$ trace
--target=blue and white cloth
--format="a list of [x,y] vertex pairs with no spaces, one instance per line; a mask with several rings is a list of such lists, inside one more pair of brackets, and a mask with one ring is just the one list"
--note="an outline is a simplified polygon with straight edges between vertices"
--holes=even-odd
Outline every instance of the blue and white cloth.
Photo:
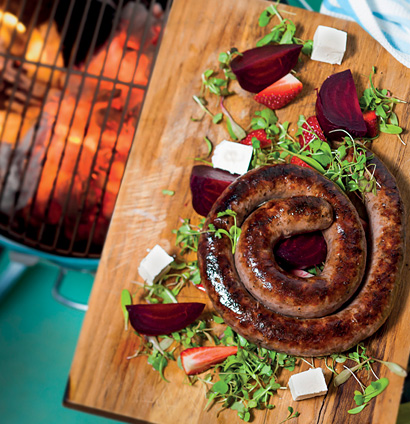
[[363,28],[400,62],[410,69],[410,0],[324,0],[321,6],[320,12],[329,15],[345,19],[354,20]]

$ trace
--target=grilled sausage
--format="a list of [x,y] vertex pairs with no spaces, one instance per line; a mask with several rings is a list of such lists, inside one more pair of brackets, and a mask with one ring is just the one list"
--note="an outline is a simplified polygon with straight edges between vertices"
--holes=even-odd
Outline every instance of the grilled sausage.
[[[242,224],[242,232],[235,251],[235,265],[242,283],[253,296],[271,310],[287,315],[307,318],[324,316],[336,310],[353,295],[361,281],[364,271],[366,246],[361,224],[353,208],[347,208],[340,212],[340,204],[337,208],[338,217],[333,224],[333,208],[327,201],[319,197],[307,196],[299,196],[286,199],[271,200],[253,212]],[[276,266],[272,247],[282,238],[291,235],[327,229],[325,238],[330,246],[336,239],[338,246],[343,247],[344,255],[337,254],[334,248],[329,250],[325,267],[320,276],[314,276],[308,280],[285,273]],[[354,247],[349,248],[343,235],[353,230],[361,237],[356,256],[352,255]],[[326,194],[318,187],[311,187],[311,195]],[[344,195],[340,193],[340,202],[344,208],[349,204]],[[345,272],[340,272],[341,269],[350,270]]]
[[[377,195],[370,193],[365,194],[365,205],[370,219],[370,244],[367,268],[362,283],[352,299],[334,312],[319,318],[300,318],[273,311],[249,293],[238,274],[228,237],[218,238],[212,231],[202,233],[199,243],[198,258],[202,281],[212,302],[227,324],[248,340],[266,348],[299,356],[319,356],[345,351],[374,333],[385,321],[390,313],[397,290],[403,255],[404,241],[403,206],[395,180],[381,161],[375,157],[371,160],[375,168],[375,176],[378,183]],[[312,196],[324,199],[332,205],[334,213],[334,222],[324,233],[328,246],[328,256],[321,278],[336,269],[337,278],[331,289],[343,294],[344,281],[363,276],[366,251],[362,226],[357,224],[359,219],[354,208],[337,186],[313,170],[292,165],[278,165],[264,167],[249,172],[234,182],[220,197],[209,214],[204,229],[213,224],[217,228],[229,229],[233,224],[233,217],[218,217],[218,213],[230,209],[236,212],[237,225],[241,225],[247,216],[258,206],[271,199],[279,199],[298,196]],[[307,303],[314,305],[319,298],[326,303],[327,290],[310,293],[306,287],[310,278],[301,289],[302,295]]]

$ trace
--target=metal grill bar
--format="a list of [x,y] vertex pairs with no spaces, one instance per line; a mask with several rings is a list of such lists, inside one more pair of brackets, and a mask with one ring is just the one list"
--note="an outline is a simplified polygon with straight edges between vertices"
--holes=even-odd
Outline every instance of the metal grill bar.
[[[40,9],[43,0],[40,0],[37,5],[35,13],[35,17],[31,25],[29,32],[31,36],[35,27],[35,21],[37,20]],[[11,95],[11,100],[8,107],[5,120],[6,120],[10,112],[12,104],[14,100],[17,87],[16,83],[13,88],[12,97]],[[6,55],[6,60],[0,75],[0,84],[3,84],[4,80],[4,77],[9,59],[8,55]],[[12,36],[12,40],[8,47],[7,53],[9,53],[11,48],[12,48],[13,42],[17,33],[17,26],[15,26]],[[19,68],[17,75],[17,80],[19,80],[21,75],[22,67]],[[4,134],[4,126],[0,135],[0,143],[3,138]],[[27,2],[25,0],[21,8],[20,13],[20,17],[23,13],[23,6]],[[23,52],[26,53],[28,45],[27,43]],[[2,192],[0,192],[0,200],[2,195]]]
[[[22,115],[24,116],[27,110],[30,101],[32,96],[32,92],[36,76],[39,68],[36,68],[35,73],[33,76],[29,92],[24,105]],[[0,192],[0,202],[3,195],[4,190],[10,170],[11,165],[14,158],[14,154],[16,150],[14,150],[11,155],[9,161],[6,174],[4,179],[4,183]],[[5,122],[6,122],[10,113],[16,95],[18,84],[14,84],[13,90],[6,114],[5,118]],[[42,0],[38,2],[35,12],[30,31],[30,37],[33,32],[37,21],[41,6]],[[20,137],[23,125],[23,121],[22,119],[17,133],[17,147],[20,142]],[[16,78],[18,82],[20,80],[21,74],[23,67],[20,65]],[[22,177],[20,183],[19,189],[21,192],[21,187],[25,177],[26,171],[26,167],[23,172]],[[3,138],[6,127],[4,124],[0,136],[0,143]],[[14,207],[11,213],[10,220],[14,217],[15,209],[14,211]],[[28,41],[24,51],[26,54],[28,46]],[[45,42],[42,47],[42,53],[45,47]],[[31,152],[30,150],[29,156],[31,156]]]
[[[117,83],[116,79],[105,76],[98,75],[74,69],[69,70],[69,67],[63,67],[56,65],[52,65],[44,63],[37,61],[25,60],[24,63],[34,65],[37,67],[47,68],[53,71],[59,71],[65,73],[69,71],[74,75],[85,76],[86,78],[99,79],[106,82]],[[121,84],[130,87],[145,89],[147,88],[147,86],[136,83],[121,81]],[[22,57],[15,56],[11,54],[7,55],[0,52],[0,57],[6,57],[11,60],[16,61],[20,61]],[[123,0],[120,1],[123,2]]]
[[[33,93],[38,70],[42,68],[49,70],[48,79],[43,97],[39,100],[40,106],[39,117],[30,137],[30,143],[17,195],[21,194],[25,180],[29,177],[29,164],[32,159],[43,117],[45,116],[49,93],[55,73],[60,72],[64,73],[65,79],[56,107],[56,112],[46,139],[41,139],[44,146],[42,165],[46,165],[54,139],[63,103],[72,77],[76,78],[78,90],[75,96],[75,105],[64,136],[58,135],[57,139],[62,148],[56,171],[53,175],[52,186],[47,202],[44,218],[36,229],[36,236],[30,227],[39,192],[40,185],[45,171],[44,167],[36,176],[35,189],[28,213],[24,215],[25,227],[21,229],[21,219],[16,209],[18,202],[16,198],[6,226],[0,221],[0,229],[6,228],[8,234],[29,245],[59,254],[84,257],[98,257],[99,253],[94,244],[94,238],[102,211],[113,165],[123,154],[119,155],[117,148],[128,114],[132,95],[141,89],[144,100],[147,85],[134,83],[142,55],[147,54],[144,50],[152,19],[155,2],[150,0],[149,7],[138,50],[135,54],[135,66],[130,70],[126,80],[122,81],[120,75],[122,64],[126,54],[126,46],[132,34],[131,29],[141,1],[135,2],[126,35],[126,39],[115,76],[105,74],[109,51],[112,44],[124,4],[130,0],[116,0],[118,4],[114,14],[112,27],[104,47],[103,63],[100,72],[90,71],[89,67],[96,50],[97,41],[103,20],[104,12],[110,0],[97,0],[101,3],[94,31],[82,69],[76,69],[74,65],[92,0],[87,0],[68,63],[64,66],[58,65],[58,60],[68,28],[68,23],[72,16],[75,0],[70,0],[66,19],[60,32],[61,41],[53,63],[42,62],[42,55],[58,5],[57,0],[53,5],[38,61],[25,58],[28,42],[22,58],[11,53],[11,42],[6,53],[0,52],[5,62],[19,63],[16,74],[16,83],[13,87],[8,106],[8,113],[17,97],[19,81],[25,65],[34,65],[35,69],[21,112],[24,118],[33,98],[37,99]],[[75,110],[82,99],[83,88],[91,81],[93,90],[83,133],[72,170],[72,175],[64,200],[60,200],[62,209],[58,224],[53,227],[52,242],[49,235],[51,205],[59,182],[72,128],[75,122]],[[92,137],[97,136],[96,149],[92,157],[88,156],[87,163],[91,162],[88,175],[84,181],[80,193],[76,187],[76,197],[81,193],[78,203],[78,210],[72,221],[71,235],[68,240],[66,229],[70,203],[74,201],[75,176],[79,169],[81,160],[86,152],[84,144],[92,123],[99,133],[93,132]],[[94,172],[100,173],[97,199],[93,204],[92,220],[88,239],[78,244],[77,237],[80,224],[86,215]],[[117,115],[114,141],[109,138],[111,153],[107,158],[107,162],[102,169],[100,151],[111,112],[115,110]],[[102,83],[107,84],[111,91],[103,101],[104,109],[100,116],[97,127],[94,115],[96,111],[99,91]],[[15,153],[14,150],[9,159],[5,178],[3,178],[0,194],[0,207]],[[30,31],[29,40],[37,21],[39,11],[43,0],[39,0],[30,23]],[[23,118],[17,132],[16,149],[19,145],[23,129]],[[113,109],[118,90],[121,96],[120,109]],[[27,0],[22,0],[19,16],[20,20]],[[0,136],[0,149],[6,125],[7,115]],[[171,1],[166,1],[165,18],[170,10]],[[161,40],[164,24],[161,25],[159,37]],[[154,62],[159,48],[159,42],[155,49]],[[0,78],[1,82],[5,70],[3,69]],[[96,163],[100,164],[97,172]],[[138,122],[139,117],[133,118]]]
[[[86,255],[90,247],[90,240],[92,240],[101,210],[101,206],[106,190],[108,182],[108,177],[110,173],[112,164],[114,160],[118,140],[119,136],[119,132],[117,132],[117,138],[113,148],[113,151],[107,171],[105,180],[103,184],[102,194],[97,207],[98,208],[96,218],[92,224],[91,233],[85,253]],[[80,220],[80,216],[84,211],[85,204],[89,191],[91,178],[88,178],[84,199],[81,206],[79,214],[76,221],[74,233],[76,236]],[[107,124],[109,114],[114,96],[115,86],[114,86],[109,99],[103,123],[103,129]],[[132,76],[132,80],[134,80],[143,52],[143,47],[140,47]],[[130,97],[130,92],[133,90],[129,88],[126,102],[121,115],[121,122],[123,122],[125,117],[125,113],[127,110]],[[141,46],[144,46],[148,34],[149,22],[147,22],[145,26],[141,41]],[[131,20],[134,20],[137,10],[137,4],[136,2]],[[131,35],[131,25],[129,25],[129,29],[127,32],[127,37],[125,45]],[[102,138],[102,131],[98,141],[98,148],[101,144]],[[119,74],[121,67],[118,66],[116,78],[118,81]],[[150,8],[151,14],[154,3],[153,0],[150,1]],[[125,54],[125,49],[123,50],[121,61],[123,61]],[[92,166],[94,168],[97,154],[96,156],[95,154]],[[73,247],[73,239],[70,245],[70,252]]]
[[[13,31],[11,38],[11,41],[6,52],[8,54],[9,54],[14,43],[17,35],[17,26],[16,26]],[[18,16],[18,20],[21,21],[24,9],[26,5],[27,1],[28,0],[24,0],[21,4],[20,9]],[[0,83],[2,83],[4,74],[5,67],[4,67],[0,76]],[[8,9],[10,3],[8,0],[6,10]],[[1,24],[0,28],[2,27],[4,20],[4,18],[1,22]]]
[[[10,222],[15,218],[13,209],[13,213],[9,219],[9,224],[7,228],[10,234],[18,238],[22,238],[22,240],[26,242],[28,241],[25,236],[26,232],[25,230],[22,234],[14,232],[10,225]],[[32,157],[32,153],[38,129],[38,125],[36,125],[30,145],[28,153],[27,162],[28,163]],[[74,2],[70,2],[70,8],[68,12],[68,17],[62,30],[62,38],[66,35],[68,27],[69,19],[71,18],[71,14],[74,7]],[[42,102],[38,120],[39,123],[44,113],[44,108],[47,97],[45,94]],[[55,71],[53,66],[49,79],[46,90],[47,94],[50,89],[53,76]],[[7,182],[8,173],[4,179],[2,191],[0,194],[0,203],[1,203],[4,187]],[[62,44],[60,43],[55,59],[54,65],[56,64],[58,56],[62,48]],[[23,183],[27,170],[27,166],[24,169],[24,174],[21,180],[19,190],[21,190],[21,184]],[[35,80],[33,77],[32,82],[30,88],[29,93],[31,93]],[[47,34],[49,32],[51,25],[51,18],[50,20],[50,24],[47,30]],[[0,139],[0,144],[3,137],[3,133]],[[36,75],[39,68],[38,66],[36,69]],[[46,39],[43,46],[45,48]],[[8,116],[6,114],[5,123]],[[56,6],[57,6],[58,2],[55,2]],[[19,143],[20,139],[16,141]],[[12,104],[10,101],[10,105]]]
[[[81,29],[77,35],[74,50],[78,47],[81,33],[84,27],[87,14],[92,0],[87,0],[86,9],[81,21],[80,27]],[[34,206],[37,198],[38,189],[41,179],[43,172],[41,171],[38,179],[36,189],[33,197],[32,206],[26,222],[29,222],[32,215]],[[54,133],[57,120],[56,118],[53,124],[49,140],[45,153],[45,158],[44,163],[46,162],[47,156],[51,143],[52,137]],[[32,158],[31,153],[34,147],[34,143],[36,139],[37,131],[34,132],[31,143],[30,148],[29,158]],[[62,93],[65,93],[68,83],[69,79],[67,77]],[[60,110],[61,102],[63,98],[63,95],[61,95],[60,100],[58,111],[56,116],[58,116]],[[72,67],[74,63],[74,59],[69,63],[68,70]],[[25,243],[27,242],[26,231],[24,231],[23,235]],[[49,89],[51,86],[52,79],[51,75],[49,81],[50,84]],[[43,102],[43,109],[46,101],[46,95]],[[43,110],[38,121],[39,123],[43,113],[44,109]],[[74,8],[74,3],[72,0],[70,4]],[[51,27],[52,22],[50,19],[49,24]],[[63,158],[63,153],[60,161],[60,163]],[[60,44],[59,51],[62,47]],[[9,227],[10,231],[12,229]],[[67,24],[68,26],[68,19]]]
[[[89,113],[85,127],[86,129],[89,127],[92,115],[96,102],[99,88],[102,80],[102,76],[108,57],[109,48],[113,40],[116,25],[114,25],[109,37],[108,45],[101,72],[97,80],[97,87],[95,90]],[[68,204],[71,196],[74,183],[74,178],[70,184],[69,190],[66,199],[62,215],[59,221],[52,248],[57,249],[58,238],[60,235],[64,217],[67,212]],[[69,248],[66,250],[59,249],[59,253],[66,254],[72,253],[73,246],[77,232],[79,220],[75,225],[72,239]],[[85,133],[74,169],[74,175],[78,168],[80,160],[86,133]],[[118,24],[120,13],[116,13],[115,20],[116,24]],[[94,167],[95,159],[94,159],[90,168],[92,172]],[[105,128],[105,123],[102,124],[101,134]],[[93,157],[95,158],[98,154],[98,147]],[[81,207],[78,212],[78,216],[81,216]],[[89,174],[88,182],[91,178],[93,173]],[[90,60],[92,55],[90,53],[88,59]],[[114,80],[117,82],[118,74]],[[120,5],[122,7],[122,0]],[[120,12],[120,7],[118,9]],[[77,100],[79,100],[78,96]]]
[[[64,208],[58,224],[52,248],[56,249],[57,240],[60,233],[66,211],[74,182],[74,176],[76,173],[80,161],[85,139],[85,134],[84,134],[81,145],[74,168],[73,177],[70,184],[69,193],[66,198]],[[67,135],[64,141],[64,148],[60,160],[49,199],[46,209],[46,218],[49,218],[49,210],[55,191],[58,177],[60,173],[68,142],[69,134],[75,118],[75,113],[73,112],[67,132]],[[84,14],[80,25],[80,29],[71,54],[70,62],[73,66],[78,49],[80,40],[86,19],[86,14]],[[74,110],[76,109],[79,103],[86,79],[83,75],[81,82],[76,98]],[[45,226],[43,222],[39,232],[38,241],[40,241],[44,232]],[[99,15],[98,21],[101,23],[102,14],[106,6],[106,2],[104,2]],[[63,93],[66,92],[70,78],[71,73],[69,71]],[[88,69],[91,57],[89,54],[85,69]],[[50,143],[54,134],[55,126],[50,136]],[[87,11],[91,4],[91,0],[89,0],[87,4]],[[86,126],[88,126],[91,112],[90,109],[89,117]],[[97,26],[95,33],[99,30],[99,26]],[[63,96],[61,96],[61,100],[59,105],[60,107]],[[58,115],[55,120],[55,124],[57,123]],[[94,103],[96,97],[94,97],[93,102]],[[95,94],[96,96],[97,91],[96,89]]]
[[[96,225],[101,212],[101,204],[100,202],[98,212],[96,218],[93,223],[91,232],[91,236],[89,239],[85,252],[86,256],[89,252],[91,244],[92,237],[95,231]],[[114,162],[114,153],[109,162],[108,166],[108,170],[106,174],[106,179],[104,183],[104,187],[103,192],[101,198],[101,202],[104,198],[106,188],[111,169]],[[117,133],[117,139],[118,139],[121,128],[125,118],[125,114],[132,92],[130,88],[127,95],[126,106],[122,114],[118,132]],[[163,33],[164,26],[163,26],[159,35],[159,40],[155,54],[156,59],[158,52]],[[168,16],[171,4],[171,1],[167,5],[165,12],[165,16]],[[137,64],[134,70],[133,80],[138,67],[139,57],[137,60]],[[151,14],[154,3],[154,0],[151,0],[150,7]],[[136,131],[138,125],[139,117],[138,118],[137,125],[134,132],[133,137],[134,140]],[[146,93],[145,91],[144,98],[142,104],[143,106],[145,99]],[[156,61],[151,65],[154,67]],[[117,142],[115,144],[114,150],[115,150]],[[149,78],[148,85],[149,85],[150,80]],[[151,78],[152,73],[149,77]]]

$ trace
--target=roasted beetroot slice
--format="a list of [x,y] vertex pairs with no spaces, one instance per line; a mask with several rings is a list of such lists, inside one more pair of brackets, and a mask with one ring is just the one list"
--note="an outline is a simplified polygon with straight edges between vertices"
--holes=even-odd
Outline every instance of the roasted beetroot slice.
[[281,45],[268,45],[251,49],[243,52],[241,56],[236,56],[231,63],[231,68],[235,75],[240,85],[243,89],[252,93],[258,93],[289,73],[296,65],[302,46],[293,44],[283,44]]
[[220,195],[239,175],[235,175],[223,170],[204,165],[197,165],[192,168],[190,180],[190,186],[192,197],[192,202],[194,210],[201,216],[207,216],[213,205]]
[[150,336],[165,335],[182,329],[196,320],[202,312],[205,306],[203,303],[192,302],[190,303],[153,304],[146,304],[126,305],[129,315],[130,322],[132,326],[138,333]]
[[344,130],[354,137],[362,137],[366,135],[367,129],[359,103],[353,78],[350,69],[329,76],[323,83],[318,94],[316,104],[316,113],[318,121],[326,136],[333,140],[339,140],[347,134],[342,131],[334,131],[340,129]]
[[284,240],[283,240],[276,245],[274,251],[276,260],[281,267],[287,270],[292,269],[303,269],[319,265],[326,260],[327,250],[327,246],[321,231],[311,233],[296,235]]

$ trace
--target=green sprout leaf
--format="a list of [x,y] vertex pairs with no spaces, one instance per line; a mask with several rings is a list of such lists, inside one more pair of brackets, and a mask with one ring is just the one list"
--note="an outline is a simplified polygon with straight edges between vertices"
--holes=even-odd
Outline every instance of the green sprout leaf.
[[300,414],[299,412],[294,412],[293,408],[290,405],[288,408],[289,413],[286,419],[280,422],[279,424],[281,424],[285,422],[290,420],[291,419],[296,418],[301,415]]
[[128,329],[129,315],[129,313],[126,307],[128,305],[132,305],[132,297],[131,293],[127,290],[123,289],[121,293],[121,306],[124,316],[125,327],[125,331],[129,330]]
[[222,113],[224,114],[227,119],[227,128],[230,135],[233,140],[241,140],[245,138],[246,137],[246,133],[242,127],[238,124],[235,121],[223,104],[223,98],[221,98],[220,105],[221,105]]
[[395,363],[391,362],[384,361],[377,359],[374,360],[378,362],[379,362],[386,366],[392,372],[399,376],[404,378],[407,377],[407,371],[399,365]]
[[367,405],[368,404],[364,404],[362,405],[352,409],[348,410],[348,413],[353,415],[356,414],[360,413]]
[[269,5],[261,14],[259,18],[259,27],[266,27],[271,22],[272,18],[276,16],[280,22],[272,28],[270,33],[267,34],[261,39],[257,41],[256,46],[259,47],[270,44],[303,44],[302,53],[310,56],[314,42],[311,40],[304,41],[299,38],[295,37],[296,29],[297,29],[295,24],[292,20],[283,18],[279,12],[276,5]]
[[209,157],[212,152],[213,148],[213,144],[212,143],[209,139],[209,138],[205,136],[204,139],[207,145],[208,150],[207,153],[207,157]]
[[214,115],[213,119],[213,123],[218,124],[221,122],[222,122],[223,118],[223,114],[221,113],[217,113],[219,114]]

